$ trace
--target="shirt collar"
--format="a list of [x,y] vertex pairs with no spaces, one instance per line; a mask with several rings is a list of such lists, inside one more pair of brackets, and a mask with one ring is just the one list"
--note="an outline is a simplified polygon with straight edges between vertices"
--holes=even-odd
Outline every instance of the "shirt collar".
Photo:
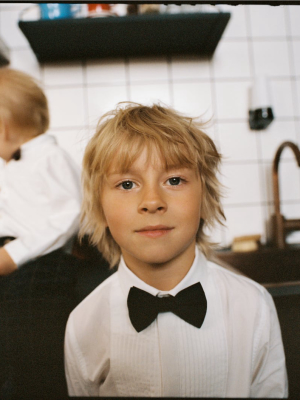
[[37,151],[37,147],[40,146],[51,144],[55,144],[57,143],[55,137],[51,135],[47,134],[41,134],[37,136],[26,142],[20,147],[21,153],[21,159],[22,159],[31,153]]
[[147,292],[155,296],[163,294],[169,294],[174,296],[180,291],[194,284],[195,283],[200,282],[205,291],[206,282],[207,278],[207,263],[206,259],[203,254],[199,249],[197,245],[195,248],[195,258],[191,267],[188,272],[185,276],[172,290],[168,291],[162,291],[155,288],[149,285],[136,276],[126,265],[122,256],[118,268],[118,274],[121,286],[124,293],[127,298],[129,291],[132,286],[134,286]]

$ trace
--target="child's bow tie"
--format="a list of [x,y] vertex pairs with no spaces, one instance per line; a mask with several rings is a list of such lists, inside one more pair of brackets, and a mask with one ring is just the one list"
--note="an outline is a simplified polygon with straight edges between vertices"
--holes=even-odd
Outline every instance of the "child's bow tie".
[[160,312],[172,312],[179,317],[189,323],[198,328],[202,326],[207,310],[207,302],[206,297],[200,282],[199,282],[179,292],[175,297],[170,295],[163,297],[154,296],[140,289],[133,287],[130,289],[127,301],[131,323],[136,330],[138,332],[142,331],[152,323]]

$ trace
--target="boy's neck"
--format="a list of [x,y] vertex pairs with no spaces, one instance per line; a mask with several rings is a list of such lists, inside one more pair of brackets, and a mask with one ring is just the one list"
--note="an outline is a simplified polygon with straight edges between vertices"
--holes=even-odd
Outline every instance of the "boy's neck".
[[2,144],[1,157],[7,162],[11,161],[14,154],[22,145],[36,137],[36,133],[35,131],[18,128],[14,126],[10,125],[11,126],[6,126],[6,131],[2,133]]
[[147,284],[161,291],[170,291],[179,284],[189,271],[195,259],[195,244],[191,245],[185,253],[179,255],[175,258],[165,263],[159,264],[149,264],[135,259],[130,256],[130,254],[122,253],[126,265],[136,276]]

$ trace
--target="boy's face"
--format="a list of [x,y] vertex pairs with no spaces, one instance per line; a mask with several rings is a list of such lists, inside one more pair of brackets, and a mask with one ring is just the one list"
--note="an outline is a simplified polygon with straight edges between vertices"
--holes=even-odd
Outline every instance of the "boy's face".
[[113,237],[120,247],[127,266],[134,271],[146,265],[158,265],[171,263],[179,257],[183,262],[193,254],[200,221],[202,190],[200,179],[196,172],[192,169],[178,167],[167,171],[157,151],[153,150],[149,163],[147,157],[147,150],[145,149],[125,174],[118,171],[117,160],[112,166],[103,187],[102,198],[102,205],[107,225]]

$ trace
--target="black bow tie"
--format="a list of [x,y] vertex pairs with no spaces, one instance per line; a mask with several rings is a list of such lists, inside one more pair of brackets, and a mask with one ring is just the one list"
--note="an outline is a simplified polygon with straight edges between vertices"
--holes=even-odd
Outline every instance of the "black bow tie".
[[206,314],[207,306],[207,301],[201,284],[199,282],[179,292],[175,297],[170,295],[163,297],[154,296],[140,289],[133,287],[130,289],[127,301],[130,319],[133,326],[136,330],[138,332],[142,331],[152,323],[160,312],[172,312],[179,317],[189,323],[198,328],[202,326]]
[[21,156],[21,149],[17,149],[19,150],[16,150],[13,154],[11,158],[12,159],[16,161],[20,160]]

